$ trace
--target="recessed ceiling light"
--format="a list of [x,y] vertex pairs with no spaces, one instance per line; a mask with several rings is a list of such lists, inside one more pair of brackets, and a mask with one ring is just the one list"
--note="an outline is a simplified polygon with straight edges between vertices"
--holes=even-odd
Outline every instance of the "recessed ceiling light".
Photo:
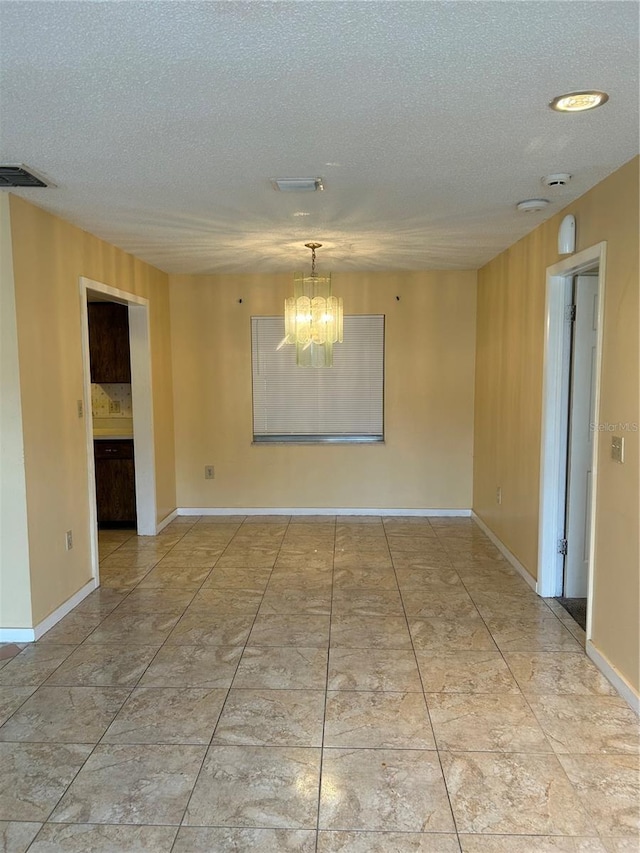
[[297,211],[292,215],[295,217],[305,217],[310,215],[310,213],[309,212],[301,211]]
[[568,93],[555,97],[549,105],[552,109],[562,112],[577,112],[589,110],[600,106],[607,102],[609,97],[607,93],[595,90],[588,90]]
[[516,209],[520,212],[528,213],[539,212],[548,206],[550,202],[546,199],[528,199],[520,202],[516,205]]

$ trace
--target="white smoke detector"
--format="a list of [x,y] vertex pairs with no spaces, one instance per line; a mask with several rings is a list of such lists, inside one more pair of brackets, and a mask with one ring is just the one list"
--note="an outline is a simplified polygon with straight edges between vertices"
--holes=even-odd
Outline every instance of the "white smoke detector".
[[544,186],[551,188],[564,187],[570,182],[572,176],[567,173],[557,173],[548,175],[542,178],[541,181]]
[[519,212],[530,213],[538,212],[546,208],[550,202],[546,199],[528,199],[520,202],[516,205],[516,208]]

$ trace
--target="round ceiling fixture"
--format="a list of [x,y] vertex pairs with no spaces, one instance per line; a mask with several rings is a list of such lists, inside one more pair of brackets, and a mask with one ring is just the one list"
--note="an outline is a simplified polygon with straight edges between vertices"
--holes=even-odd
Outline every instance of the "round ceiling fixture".
[[519,212],[530,213],[539,212],[548,206],[550,202],[546,199],[528,199],[519,202],[516,206],[516,208]]
[[567,93],[556,97],[549,104],[550,108],[556,111],[565,112],[579,112],[593,109],[602,105],[608,101],[609,97],[607,93],[596,90],[586,90]]
[[556,173],[545,176],[541,180],[542,184],[550,188],[554,188],[566,186],[570,181],[572,177],[569,173]]

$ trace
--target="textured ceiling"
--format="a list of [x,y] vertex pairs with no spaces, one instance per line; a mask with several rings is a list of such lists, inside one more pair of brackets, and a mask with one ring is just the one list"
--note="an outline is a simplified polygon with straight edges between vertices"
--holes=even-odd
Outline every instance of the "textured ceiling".
[[[16,190],[18,194],[167,271],[189,273],[283,271],[309,263],[304,242],[313,239],[325,244],[318,257],[319,269],[356,270],[478,267],[638,153],[638,3],[613,1],[411,2],[312,2],[38,2],[0,1],[0,161],[23,163],[44,174],[56,188]],[[586,88],[605,89],[611,100],[599,110],[577,115],[551,112],[547,103],[559,93]],[[269,178],[323,176],[323,193],[276,193]],[[540,195],[553,201],[543,214],[516,214],[515,202]],[[542,175],[569,171],[574,177],[568,188],[551,191],[540,185]]]

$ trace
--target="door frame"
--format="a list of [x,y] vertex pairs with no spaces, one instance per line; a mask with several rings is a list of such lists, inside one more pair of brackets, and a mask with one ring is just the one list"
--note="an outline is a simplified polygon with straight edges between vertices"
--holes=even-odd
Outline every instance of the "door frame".
[[151,356],[148,299],[121,290],[91,279],[81,276],[79,280],[82,348],[86,450],[87,460],[89,517],[92,569],[92,575],[99,584],[99,565],[96,490],[93,431],[93,419],[91,415],[91,386],[88,311],[87,304],[88,290],[106,295],[112,301],[128,305],[133,416],[137,527],[138,535],[155,535],[157,531],[155,459],[151,373]]
[[[546,268],[545,329],[543,379],[538,547],[537,590],[542,597],[554,597],[562,594],[564,558],[558,552],[558,540],[564,538],[567,483],[567,468],[571,341],[571,324],[566,320],[567,309],[572,301],[572,284],[574,276],[598,269],[598,322],[594,412],[597,420],[600,403],[604,309],[606,278],[606,243],[604,241]],[[590,639],[593,584],[593,570],[595,546],[595,508],[597,496],[598,458],[598,441],[593,444],[593,474],[590,512],[591,524],[589,539],[589,569],[586,636]]]

